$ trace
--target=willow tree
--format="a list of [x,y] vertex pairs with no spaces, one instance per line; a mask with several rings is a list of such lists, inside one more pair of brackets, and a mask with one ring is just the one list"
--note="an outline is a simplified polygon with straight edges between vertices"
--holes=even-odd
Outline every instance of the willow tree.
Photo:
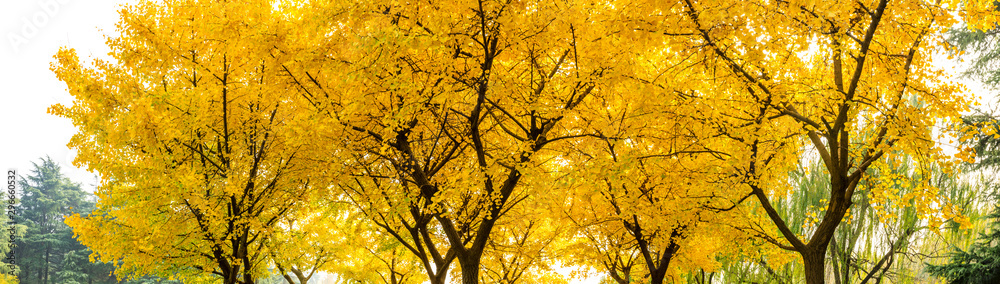
[[100,175],[97,209],[86,218],[76,215],[66,219],[82,243],[93,249],[96,259],[115,263],[119,277],[153,274],[163,277],[178,277],[190,282],[252,283],[267,273],[270,254],[265,242],[283,227],[277,226],[282,217],[301,209],[299,205],[327,187],[320,175],[310,175],[322,168],[312,161],[306,145],[317,131],[306,131],[310,112],[299,111],[303,106],[291,98],[298,94],[280,78],[282,59],[274,55],[289,27],[273,9],[270,1],[236,2],[198,1],[172,1],[164,2],[144,2],[122,9],[117,36],[108,40],[112,59],[82,63],[72,49],[60,49],[52,69],[74,97],[72,106],[54,105],[49,112],[72,120],[79,131],[68,144],[80,151],[75,162]]

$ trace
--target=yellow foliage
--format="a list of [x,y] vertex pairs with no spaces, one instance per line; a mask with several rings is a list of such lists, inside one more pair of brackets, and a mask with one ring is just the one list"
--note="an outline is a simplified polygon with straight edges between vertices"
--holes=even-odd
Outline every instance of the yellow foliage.
[[[832,234],[848,214],[858,184],[875,170],[884,173],[867,188],[874,205],[908,204],[930,225],[962,219],[926,178],[905,183],[889,170],[896,163],[913,162],[921,174],[936,166],[949,173],[958,161],[975,159],[970,148],[948,157],[934,139],[934,128],[957,119],[973,102],[930,61],[933,50],[944,42],[939,34],[956,22],[951,12],[959,3],[916,0],[870,3],[851,1],[622,1],[567,0],[545,1],[233,1],[177,0],[141,2],[122,8],[119,35],[108,39],[112,60],[83,63],[72,49],[60,49],[52,69],[76,99],[71,106],[54,105],[49,112],[70,119],[80,131],[69,144],[80,151],[76,163],[102,175],[97,212],[89,217],[71,216],[65,221],[100,260],[115,260],[121,275],[173,275],[189,281],[266,277],[269,267],[326,270],[364,281],[385,281],[392,275],[423,275],[437,284],[448,275],[512,283],[511,273],[541,281],[566,281],[547,264],[557,260],[624,274],[673,279],[693,269],[715,271],[721,258],[762,257],[775,267],[792,261],[786,249],[805,254],[824,252]],[[821,159],[831,182],[821,215],[810,215],[805,235],[794,233],[771,205],[793,190],[788,176],[810,157]],[[997,20],[990,1],[966,1],[960,13],[974,29],[994,27]],[[752,250],[726,244],[734,242],[747,246],[775,245]],[[945,134],[967,140],[954,128]]]

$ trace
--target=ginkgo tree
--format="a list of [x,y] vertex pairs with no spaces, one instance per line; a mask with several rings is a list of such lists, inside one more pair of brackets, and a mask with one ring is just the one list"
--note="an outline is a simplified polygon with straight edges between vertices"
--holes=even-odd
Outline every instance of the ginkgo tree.
[[[959,3],[932,3],[924,1],[776,1],[684,1],[662,3],[657,9],[674,12],[636,18],[674,24],[657,26],[652,32],[666,35],[693,48],[674,51],[692,56],[692,71],[704,74],[702,83],[691,84],[692,92],[707,106],[705,119],[714,121],[717,135],[730,140],[729,160],[745,189],[753,195],[781,234],[778,238],[767,238],[777,246],[800,253],[804,263],[806,283],[823,283],[827,249],[835,231],[850,208],[859,182],[873,165],[882,161],[902,159],[903,154],[915,156],[920,163],[916,168],[923,171],[936,164],[949,169],[954,162],[935,142],[938,136],[930,130],[939,124],[957,120],[971,102],[960,93],[960,86],[944,80],[945,73],[931,64],[930,55],[942,40],[939,34],[954,21],[947,7],[956,7]],[[825,211],[814,230],[803,235],[795,235],[771,204],[789,188],[787,174],[800,158],[807,153],[821,158],[831,182]],[[907,194],[890,196],[907,200],[931,227],[939,226],[943,220],[955,217],[955,212],[927,181]],[[961,150],[957,158],[967,158],[970,153]]]
[[317,42],[312,49],[303,48],[296,62],[283,70],[317,112],[328,116],[317,122],[343,133],[322,142],[344,147],[329,154],[330,160],[342,161],[353,177],[337,184],[369,218],[420,259],[432,284],[444,282],[452,262],[458,262],[462,284],[480,282],[483,257],[502,219],[525,199],[545,192],[543,188],[546,176],[538,171],[548,160],[536,158],[559,143],[585,136],[570,130],[566,124],[572,113],[602,95],[602,86],[611,83],[618,72],[629,70],[627,51],[609,52],[622,42],[607,31],[589,28],[599,16],[587,1],[484,1],[368,2],[341,3],[311,2],[303,6],[329,13],[323,16],[303,16],[304,25],[318,30],[319,39],[311,38],[303,42]]
[[[727,168],[725,146],[709,135],[711,127],[694,117],[699,105],[683,94],[657,91],[648,94],[655,103],[645,103],[622,99],[605,102],[604,107],[592,109],[598,113],[578,118],[598,137],[576,142],[563,157],[568,162],[558,170],[565,174],[573,194],[566,198],[565,217],[581,231],[577,238],[584,249],[577,254],[591,259],[580,263],[594,262],[618,283],[629,283],[635,279],[657,283],[677,281],[678,272],[698,268],[712,269],[715,265],[715,258],[724,251],[721,243],[724,238],[734,242],[747,235],[731,228],[737,223],[744,223],[748,220],[732,214],[740,202],[751,196],[735,190],[726,182],[731,178]],[[647,84],[645,80],[633,80],[635,84]],[[676,269],[678,260],[682,261],[680,269]],[[670,77],[683,80],[680,74]]]
[[100,198],[95,211],[88,218],[75,215],[67,219],[79,240],[93,250],[97,260],[115,263],[119,277],[138,277],[149,274],[182,278],[187,282],[251,283],[268,273],[270,252],[267,240],[280,231],[282,218],[327,189],[321,169],[331,169],[310,159],[312,147],[305,147],[317,131],[307,131],[312,111],[303,112],[293,88],[284,84],[275,47],[283,45],[283,34],[290,29],[280,14],[274,13],[270,1],[240,2],[192,1],[143,2],[122,9],[119,36],[108,39],[112,60],[95,59],[89,65],[80,61],[73,49],[60,49],[52,69],[75,98],[72,106],[54,105],[49,112],[71,119],[79,130],[68,145],[80,150],[75,162],[101,175],[102,180],[95,194]]

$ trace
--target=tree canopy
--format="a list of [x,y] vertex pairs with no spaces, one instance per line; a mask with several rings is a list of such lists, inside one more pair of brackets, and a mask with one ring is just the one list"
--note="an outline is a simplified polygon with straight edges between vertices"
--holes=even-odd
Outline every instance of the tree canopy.
[[[959,14],[973,28],[992,28],[997,20],[991,1],[615,1],[576,0],[376,1],[175,1],[144,1],[122,8],[117,32],[108,39],[112,60],[81,61],[72,49],[60,49],[52,69],[74,97],[72,106],[54,105],[49,112],[70,119],[79,130],[69,144],[80,151],[76,162],[101,175],[96,211],[88,216],[74,215],[65,220],[99,260],[112,261],[120,275],[174,277],[193,283],[255,283],[278,271],[289,284],[308,279],[313,271],[329,271],[345,281],[498,283],[566,281],[553,270],[560,266],[597,268],[618,283],[679,281],[697,271],[717,271],[726,259],[761,258],[774,267],[801,260],[805,283],[825,283],[828,246],[860,195],[877,211],[898,205],[913,209],[912,219],[937,229],[946,221],[967,223],[932,179],[932,171],[953,172],[957,163],[973,158],[973,149],[963,148],[953,155],[941,149],[943,137],[970,138],[954,125],[974,102],[930,59]],[[805,222],[781,211],[780,203],[790,198],[803,163],[816,161],[826,183],[819,184],[821,214]],[[901,163],[908,163],[912,183],[898,187],[905,175],[888,174]]]

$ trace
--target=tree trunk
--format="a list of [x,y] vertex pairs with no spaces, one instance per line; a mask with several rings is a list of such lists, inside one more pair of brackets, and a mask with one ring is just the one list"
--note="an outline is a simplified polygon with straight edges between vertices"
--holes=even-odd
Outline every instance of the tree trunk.
[[431,277],[430,278],[430,283],[433,284],[446,284],[446,281],[445,281],[447,273],[441,273],[441,274]]
[[[290,284],[296,284],[294,280],[287,274],[289,274],[284,268],[284,267],[276,262],[275,266],[279,271],[279,272],[286,281]],[[272,257],[276,258],[273,253],[272,252]]]
[[650,284],[662,284],[664,280],[665,276],[666,269],[658,269],[658,270],[651,273],[650,278],[651,276]]
[[[838,253],[840,250],[838,247],[836,240],[836,236],[831,238],[830,248],[829,250],[831,255],[833,272],[834,276],[834,284],[842,284],[841,279],[841,259]],[[849,259],[845,258],[843,260],[845,263],[849,261]],[[844,273],[846,277],[847,272],[845,269]],[[846,280],[843,284],[847,284]]]
[[302,271],[297,268],[293,266],[290,269],[295,275],[299,281],[300,284],[304,284],[308,283],[308,282],[311,277],[311,275],[307,277]]
[[48,284],[49,276],[49,262],[50,258],[51,248],[52,247],[48,246],[46,248],[45,254],[44,271],[43,284]]
[[890,249],[871,270],[862,281],[861,284],[864,284],[873,278],[874,274],[878,272],[881,268],[883,270],[881,275],[876,280],[876,284],[881,281],[882,277],[889,268],[894,260],[894,255],[911,235],[917,231],[913,228],[908,228],[896,241],[890,244]]
[[282,273],[283,278],[290,284],[296,284],[294,280],[286,273]]
[[825,262],[826,246],[820,246],[813,250],[801,252],[804,263],[804,270],[806,282],[808,284],[825,284]]
[[675,253],[679,249],[679,245],[678,246],[673,240],[660,258],[658,266],[651,272],[651,284],[662,284],[665,279],[666,273],[668,270],[670,262]]
[[462,273],[462,284],[478,284],[479,282],[478,276],[480,268],[481,254],[477,255],[475,254],[466,255],[466,256],[459,259],[460,265]]
[[611,277],[615,280],[617,284],[629,284],[630,272],[630,267],[623,266],[622,270],[624,277],[619,274],[617,270],[617,265],[613,265],[609,268],[609,273]]
[[237,284],[239,279],[239,277],[238,268],[234,269],[231,267],[227,270],[229,271],[224,270],[223,273],[223,284]]

